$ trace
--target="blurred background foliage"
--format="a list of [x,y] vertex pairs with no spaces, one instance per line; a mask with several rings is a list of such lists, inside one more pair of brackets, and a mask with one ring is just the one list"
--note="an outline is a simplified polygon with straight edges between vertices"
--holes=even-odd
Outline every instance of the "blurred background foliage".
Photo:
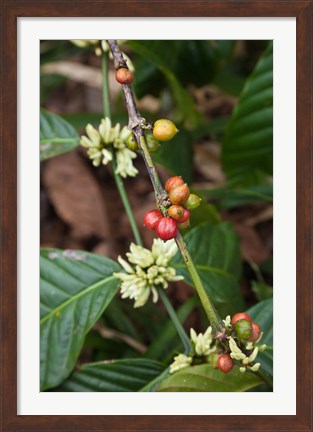
[[[186,239],[198,264],[221,268],[225,273],[201,272],[222,316],[263,303],[271,316],[273,267],[272,252],[273,186],[273,90],[272,86],[273,54],[271,42],[258,40],[244,41],[135,41],[123,41],[122,48],[132,60],[135,68],[134,90],[141,113],[151,122],[159,118],[169,118],[175,121],[180,131],[172,141],[163,143],[153,156],[163,182],[171,175],[182,175],[193,191],[203,198],[201,206],[192,213],[191,229],[186,231]],[[85,250],[114,259],[127,251],[133,236],[108,167],[93,168],[79,144],[79,138],[88,122],[97,127],[102,117],[101,74],[101,61],[90,48],[79,48],[67,41],[41,41],[41,104],[43,108],[41,119],[41,242],[42,247]],[[116,297],[87,336],[79,359],[79,363],[108,359],[138,357],[138,353],[147,359],[169,361],[181,344],[161,305],[148,304],[139,310],[134,310],[131,304]],[[140,174],[135,178],[128,178],[125,183],[140,231],[146,245],[151,245],[154,234],[143,228],[143,214],[155,206],[153,190],[142,159],[138,157],[135,162]],[[171,300],[186,328],[204,329],[206,321],[193,289],[183,281],[168,289]],[[120,85],[115,80],[112,64],[109,73],[113,121],[126,125],[128,118]],[[62,145],[53,153],[44,144],[60,138]],[[177,256],[174,261],[177,271],[188,277]],[[144,362],[139,366],[145,371]],[[154,364],[156,376],[159,370]]]

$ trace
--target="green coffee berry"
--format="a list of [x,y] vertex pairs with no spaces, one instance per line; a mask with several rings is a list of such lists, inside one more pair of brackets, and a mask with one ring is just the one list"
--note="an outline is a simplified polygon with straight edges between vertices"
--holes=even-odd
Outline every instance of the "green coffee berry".
[[190,210],[196,209],[200,204],[202,199],[195,194],[190,194],[189,198],[187,200],[184,204],[184,207],[189,209]]
[[133,134],[131,133],[128,137],[125,142],[127,147],[131,150],[133,151],[137,151],[138,149],[138,145],[135,139]]
[[158,150],[160,146],[160,142],[155,138],[153,134],[147,131],[145,135],[148,149],[150,152],[154,152]]
[[245,319],[240,319],[242,320],[238,320],[234,325],[234,328],[236,335],[239,340],[246,340],[250,338],[251,336],[252,331],[252,327],[251,322]]

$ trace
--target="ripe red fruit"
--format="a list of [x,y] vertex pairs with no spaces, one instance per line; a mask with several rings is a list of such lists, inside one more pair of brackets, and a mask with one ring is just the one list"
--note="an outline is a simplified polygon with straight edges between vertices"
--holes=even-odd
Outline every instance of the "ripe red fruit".
[[150,230],[155,230],[158,223],[163,217],[163,216],[159,210],[155,209],[147,212],[144,217],[144,225]]
[[183,223],[189,220],[190,216],[190,211],[188,209],[184,209],[183,216],[179,219],[178,220],[179,223]]
[[181,185],[180,185],[170,190],[169,195],[169,200],[170,200],[172,204],[183,204],[188,198],[190,194],[189,188],[188,187],[186,183]]
[[228,373],[233,368],[234,364],[234,363],[231,357],[227,354],[221,354],[218,359],[217,361],[217,365],[218,369],[225,373]]
[[126,68],[121,68],[116,71],[116,79],[120,84],[127,85],[131,84],[133,81],[134,77],[133,73]]
[[249,339],[249,340],[254,342],[255,341],[260,337],[261,331],[260,327],[257,323],[253,322],[251,322],[252,329],[252,333]]
[[174,188],[180,185],[184,184],[184,181],[181,176],[173,176],[168,179],[165,184],[165,189],[167,193],[168,193]]
[[168,218],[164,217],[157,223],[156,230],[157,234],[161,239],[165,241],[169,240],[173,238],[177,235],[178,229],[178,224],[176,220],[172,218]]
[[231,324],[233,325],[238,321],[243,319],[249,321],[251,321],[251,317],[247,314],[243,312],[239,312],[241,313],[237,313],[232,317]]

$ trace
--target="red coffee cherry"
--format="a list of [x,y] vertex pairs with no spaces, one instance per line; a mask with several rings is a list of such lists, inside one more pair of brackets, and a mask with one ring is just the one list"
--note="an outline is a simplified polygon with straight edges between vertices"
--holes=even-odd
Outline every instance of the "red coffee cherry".
[[180,222],[180,219],[183,217],[185,209],[182,206],[178,205],[173,205],[169,207],[168,211],[168,215],[173,218]]
[[177,235],[178,229],[178,224],[176,220],[172,218],[168,218],[164,217],[157,223],[156,230],[157,234],[161,239],[165,241],[169,240],[173,238]]
[[133,81],[134,77],[133,73],[126,68],[121,68],[116,71],[116,80],[121,84],[126,85],[130,85]]
[[226,373],[230,372],[234,365],[234,363],[231,357],[227,354],[221,354],[218,359],[217,361],[217,365],[218,369],[225,373]]
[[189,220],[190,216],[190,211],[188,209],[184,209],[184,211],[183,215],[178,221],[179,223],[183,223]]
[[185,183],[181,176],[173,176],[168,179],[165,184],[165,189],[168,194],[173,188],[174,188]]
[[168,141],[172,139],[176,134],[178,130],[175,125],[171,120],[165,119],[159,119],[154,123],[153,130],[153,134],[156,139],[160,141]]
[[186,183],[181,185],[180,185],[170,190],[169,195],[169,200],[170,200],[172,204],[176,204],[180,205],[184,203],[188,198],[190,194],[189,188],[188,187]]
[[155,209],[147,212],[144,217],[144,225],[150,230],[155,230],[158,223],[163,217],[163,216],[159,210]]
[[251,321],[251,317],[247,314],[243,312],[239,312],[241,313],[237,313],[232,317],[231,324],[233,325],[238,321],[244,319],[248,321]]
[[252,328],[252,332],[250,337],[249,340],[254,342],[258,339],[259,339],[261,332],[260,326],[256,323],[252,321],[251,324]]

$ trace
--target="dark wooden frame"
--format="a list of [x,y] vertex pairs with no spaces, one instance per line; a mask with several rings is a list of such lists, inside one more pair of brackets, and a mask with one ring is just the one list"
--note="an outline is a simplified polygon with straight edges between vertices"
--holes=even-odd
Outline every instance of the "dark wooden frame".
[[[2,343],[1,358],[2,362],[1,375],[2,431],[101,431],[146,431],[150,430],[187,431],[221,430],[312,431],[312,349],[311,321],[312,317],[312,244],[312,166],[311,162],[312,128],[312,6],[311,0],[275,1],[201,1],[167,0],[159,2],[152,0],[107,1],[101,0],[88,1],[26,0],[2,0],[2,93],[1,187],[2,241],[1,268]],[[16,57],[17,41],[17,17],[58,17],[136,16],[145,17],[202,17],[206,16],[227,17],[297,17],[297,23],[297,415],[291,416],[107,416],[18,416],[16,412],[17,402],[16,378],[17,296],[17,228],[16,224],[17,204],[16,190],[17,186],[16,133],[17,91],[16,85],[17,69]],[[294,324],[294,317],[290,317],[287,327]],[[286,378],[286,392],[289,389]]]

